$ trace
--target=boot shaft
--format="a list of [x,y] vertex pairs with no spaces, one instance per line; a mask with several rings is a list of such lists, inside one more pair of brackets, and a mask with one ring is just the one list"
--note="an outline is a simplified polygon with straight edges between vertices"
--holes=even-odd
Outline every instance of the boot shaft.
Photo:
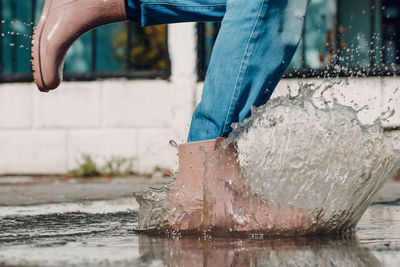
[[34,79],[39,89],[45,92],[57,88],[62,79],[62,73],[64,60],[69,48],[80,36],[89,31],[103,25],[127,20],[125,8],[125,0],[46,0],[43,9],[40,21],[35,29],[32,42],[32,55],[33,59],[32,66]]

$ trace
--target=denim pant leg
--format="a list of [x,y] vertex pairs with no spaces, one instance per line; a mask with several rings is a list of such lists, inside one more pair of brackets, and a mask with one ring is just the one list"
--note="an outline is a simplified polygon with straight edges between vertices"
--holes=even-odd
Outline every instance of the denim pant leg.
[[135,22],[143,27],[147,26],[174,23],[185,22],[216,21],[221,21],[225,13],[226,5],[226,0],[125,0],[126,4],[126,11],[128,19]]
[[221,136],[227,136],[232,130],[231,123],[240,122],[250,115],[252,106],[259,106],[267,102],[288,66],[296,50],[301,37],[305,16],[309,0],[228,0],[226,11],[214,49],[204,86],[202,100],[194,112],[188,142],[212,139]]
[[[222,25],[213,52],[205,82],[201,101],[194,113],[192,120],[188,142],[213,139],[222,136],[227,136],[231,131],[231,123],[241,121],[250,115],[251,106],[258,106],[267,102],[291,60],[300,40],[307,8],[309,0],[227,0],[226,5],[222,1],[216,0],[176,0],[166,1],[160,0],[148,1],[128,0],[128,17],[143,26],[166,23],[189,21],[218,20],[222,19]],[[131,16],[129,11],[130,3],[136,3],[136,9],[131,7]]]

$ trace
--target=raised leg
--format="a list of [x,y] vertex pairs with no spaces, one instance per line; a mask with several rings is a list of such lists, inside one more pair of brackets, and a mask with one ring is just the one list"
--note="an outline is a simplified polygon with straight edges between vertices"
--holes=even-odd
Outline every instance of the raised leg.
[[42,91],[47,92],[58,87],[62,79],[62,73],[64,60],[68,50],[75,40],[88,31],[100,26],[111,23],[120,22],[129,19],[138,23],[142,26],[188,21],[221,20],[224,15],[226,5],[224,0],[218,2],[211,0],[190,0],[186,1],[162,0],[155,1],[145,0],[141,1],[137,0],[45,0],[40,21],[35,29],[32,42],[32,66],[34,79],[38,87]]
[[228,0],[225,15],[222,21],[221,29],[216,42],[205,82],[201,101],[194,113],[188,140],[188,142],[213,139],[223,136],[227,136],[231,131],[231,123],[240,122],[250,115],[251,106],[258,106],[267,102],[290,62],[300,41],[306,12],[310,0]]

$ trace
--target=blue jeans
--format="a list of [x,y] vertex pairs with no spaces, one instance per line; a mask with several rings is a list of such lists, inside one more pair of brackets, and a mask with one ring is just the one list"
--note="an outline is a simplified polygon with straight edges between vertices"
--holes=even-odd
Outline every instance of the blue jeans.
[[235,122],[240,122],[250,115],[252,106],[259,106],[267,102],[292,59],[301,38],[305,15],[310,0],[126,0],[128,18],[142,26],[182,22],[207,21],[222,21],[221,29],[217,38],[204,84],[202,98],[193,115],[188,142],[214,139],[221,136],[226,136],[232,131],[231,124]]

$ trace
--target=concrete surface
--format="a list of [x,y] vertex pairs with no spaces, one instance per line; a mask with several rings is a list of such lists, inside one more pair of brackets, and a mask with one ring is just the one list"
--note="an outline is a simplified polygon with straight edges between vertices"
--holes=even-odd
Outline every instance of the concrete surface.
[[84,178],[78,179],[72,178],[68,179],[60,177],[44,177],[40,178],[24,176],[18,177],[0,177],[0,206],[17,206],[58,203],[87,201],[90,200],[111,200],[124,198],[133,196],[133,192],[147,190],[151,187],[158,187],[171,181],[169,178],[150,178],[138,177],[116,178]]

